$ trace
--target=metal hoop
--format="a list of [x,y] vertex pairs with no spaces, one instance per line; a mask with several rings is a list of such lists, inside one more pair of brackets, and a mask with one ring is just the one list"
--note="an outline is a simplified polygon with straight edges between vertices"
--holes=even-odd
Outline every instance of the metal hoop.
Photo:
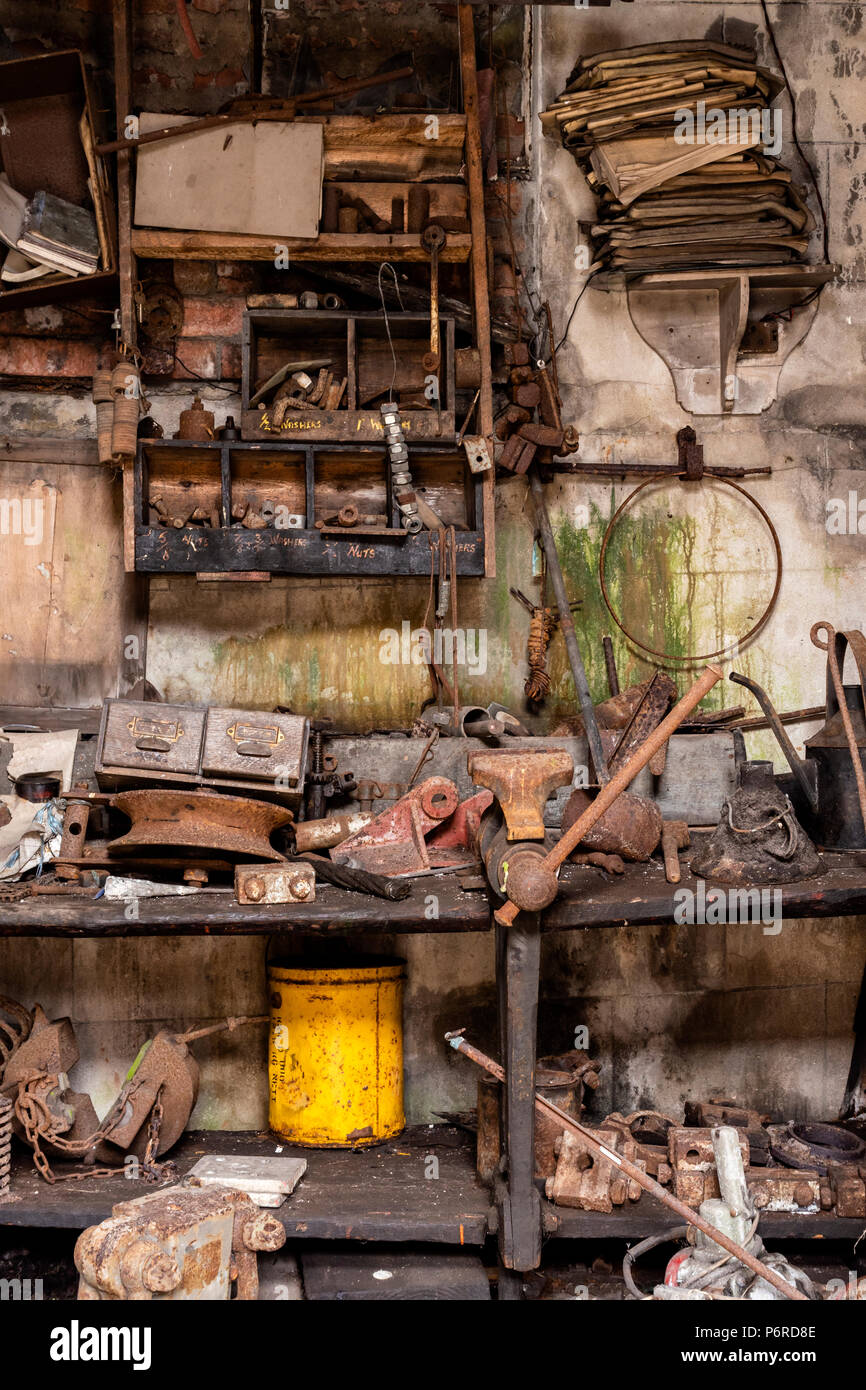
[[[783,570],[782,555],[778,534],[768,514],[761,505],[749,492],[728,478],[714,475],[713,480],[733,489],[751,503],[758,512],[769,530],[776,554],[776,580],[770,600],[759,619],[746,634],[721,649],[705,654],[678,657],[651,648],[634,636],[626,627],[613,608],[605,580],[605,560],[610,537],[615,526],[632,503],[645,488],[670,478],[670,472],[666,471],[651,476],[632,491],[620,505],[608,524],[603,540],[599,557],[599,577],[601,592],[611,617],[630,643],[646,654],[660,659],[663,665],[687,666],[724,657],[735,648],[744,645],[759,632],[767,621],[775,605],[780,590]],[[681,479],[685,480],[685,474],[677,474]]]

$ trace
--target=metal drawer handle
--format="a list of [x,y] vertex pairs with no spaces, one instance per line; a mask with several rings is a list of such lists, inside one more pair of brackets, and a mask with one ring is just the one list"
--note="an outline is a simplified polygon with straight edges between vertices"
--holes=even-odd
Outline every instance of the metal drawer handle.
[[245,756],[270,758],[273,753],[273,745],[256,741],[249,740],[236,744],[236,753]]
[[136,740],[135,746],[139,751],[154,752],[170,752],[173,743],[167,739],[153,736],[148,736]]

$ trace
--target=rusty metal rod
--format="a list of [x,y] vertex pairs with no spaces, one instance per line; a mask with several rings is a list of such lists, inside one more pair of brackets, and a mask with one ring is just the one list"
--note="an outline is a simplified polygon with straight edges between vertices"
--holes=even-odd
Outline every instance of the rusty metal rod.
[[535,505],[540,536],[559,613],[560,624],[572,672],[575,688],[582,714],[595,775],[602,786],[610,781],[600,734],[584,665],[578,645],[568,597],[541,481],[533,467],[530,471],[530,485]]
[[[626,1158],[609,1149],[599,1141],[593,1133],[539,1093],[535,1091],[534,1102],[538,1111],[581,1138],[590,1148],[596,1157],[605,1159],[613,1163],[626,1175],[646,1191],[662,1202],[688,1223],[701,1231],[792,1301],[809,1301],[805,1294],[791,1285],[768,1266],[669,1192],[655,1180]],[[506,1079],[504,1068],[465,1040],[461,1030],[446,1033],[445,1037],[451,1046],[504,1083]]]
[[604,635],[602,641],[610,696],[615,698],[620,692],[620,688],[611,635]]
[[[712,665],[707,667],[699,678],[627,762],[600,791],[598,795],[587,809],[561,837],[557,844],[539,863],[539,867],[554,871],[559,867],[601,817],[672,735],[690,712],[696,707],[723,676],[721,669]],[[508,902],[495,912],[495,919],[500,925],[511,926],[519,911],[514,903]]]
[[[826,706],[817,707],[807,707],[791,711],[783,712],[777,715],[780,724],[795,724],[826,719]],[[771,721],[766,715],[742,718],[727,727],[746,732],[770,729],[772,726]]]
[[342,96],[352,95],[362,90],[413,76],[415,68],[406,67],[388,72],[330,85],[286,100],[281,109],[243,110],[236,113],[229,112],[217,113],[176,125],[160,128],[131,139],[122,138],[95,146],[95,153],[102,156],[175,137],[183,136],[229,124],[263,121],[292,121],[296,108],[331,99],[338,100]]

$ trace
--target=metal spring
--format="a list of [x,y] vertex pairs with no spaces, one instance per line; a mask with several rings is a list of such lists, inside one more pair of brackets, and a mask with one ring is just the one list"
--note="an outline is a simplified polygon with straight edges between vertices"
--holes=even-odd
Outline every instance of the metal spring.
[[12,1122],[13,1109],[11,1100],[4,1098],[0,1098],[0,1197],[8,1192],[10,1184]]

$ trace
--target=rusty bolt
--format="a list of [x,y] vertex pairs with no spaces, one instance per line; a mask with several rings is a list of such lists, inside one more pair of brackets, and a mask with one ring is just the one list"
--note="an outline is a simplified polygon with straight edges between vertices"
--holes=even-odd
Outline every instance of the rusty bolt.
[[813,1198],[812,1188],[805,1181],[797,1184],[794,1189],[793,1196],[794,1200],[799,1207],[806,1207],[812,1204]]
[[274,1251],[280,1249],[285,1243],[286,1233],[282,1223],[275,1217],[266,1211],[261,1211],[246,1222],[243,1228],[243,1241],[246,1248],[252,1251]]
[[303,900],[309,897],[311,889],[311,885],[308,879],[301,875],[289,877],[288,882],[289,889],[294,899]]
[[751,1194],[754,1206],[759,1210],[767,1206],[770,1200],[770,1194],[766,1184],[756,1184],[751,1189]]
[[141,1270],[141,1280],[144,1288],[153,1293],[170,1293],[180,1286],[182,1277],[177,1263],[173,1256],[161,1250],[151,1254],[144,1260]]
[[246,881],[246,894],[249,899],[254,902],[258,902],[264,897],[265,887],[264,881],[260,878],[253,878]]

